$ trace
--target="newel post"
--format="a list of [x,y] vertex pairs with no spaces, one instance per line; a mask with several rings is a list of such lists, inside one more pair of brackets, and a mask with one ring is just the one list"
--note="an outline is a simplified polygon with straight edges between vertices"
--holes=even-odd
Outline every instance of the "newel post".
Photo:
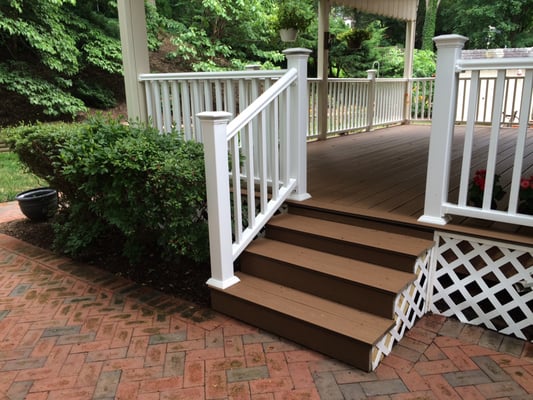
[[448,222],[443,206],[447,200],[449,184],[451,149],[453,136],[456,112],[457,90],[460,71],[456,68],[457,62],[461,57],[461,51],[468,38],[458,35],[443,35],[433,38],[437,48],[437,62],[432,123],[429,149],[425,199],[424,214],[418,221],[435,224],[444,225]]
[[207,282],[208,285],[220,289],[224,289],[240,281],[234,274],[232,250],[231,213],[228,161],[228,149],[226,133],[228,123],[232,114],[227,112],[202,112],[197,115],[200,121],[204,147],[204,154],[207,195],[211,277]]
[[297,185],[290,198],[295,200],[302,201],[311,197],[307,192],[307,139],[309,112],[307,78],[307,63],[311,50],[300,48],[293,48],[282,51],[286,56],[288,64],[288,69],[295,68],[298,72],[298,76],[295,89],[291,92],[291,109],[294,113],[291,117],[290,146],[289,154],[290,172],[290,176],[297,180]]
[[374,69],[366,70],[367,74],[367,78],[369,81],[367,101],[368,101],[367,106],[367,126],[366,131],[371,131],[373,127],[376,107],[376,86],[377,70]]

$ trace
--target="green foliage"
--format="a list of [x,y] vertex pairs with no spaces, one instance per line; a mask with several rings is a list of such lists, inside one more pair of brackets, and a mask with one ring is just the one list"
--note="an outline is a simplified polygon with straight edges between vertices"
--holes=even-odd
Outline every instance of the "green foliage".
[[77,81],[75,88],[75,93],[77,97],[83,101],[87,106],[100,109],[106,109],[115,107],[117,103],[114,93],[108,88],[101,85],[96,82],[87,82],[81,79]]
[[289,0],[280,0],[277,8],[275,21],[274,21],[276,29],[295,29],[300,31],[304,31],[308,28],[315,16],[310,4],[305,1]]
[[15,149],[31,170],[40,176],[49,177],[50,184],[60,192],[64,210],[56,227],[56,247],[72,255],[83,254],[84,250],[104,240],[115,240],[118,248],[133,264],[142,258],[156,254],[168,260],[176,260],[183,256],[198,261],[206,261],[208,254],[208,239],[206,219],[206,202],[203,151],[201,144],[183,140],[178,133],[162,135],[154,129],[135,124],[126,125],[119,121],[97,117],[83,124],[69,125],[40,125],[16,128],[11,136]]
[[337,37],[338,40],[342,42],[346,42],[347,48],[352,49],[357,49],[361,48],[363,42],[368,40],[372,38],[372,34],[369,30],[365,29],[351,28],[351,29],[341,33]]
[[[467,2],[456,0],[442,0],[437,21],[438,31],[442,33],[456,33],[469,37],[467,44],[468,48],[527,47],[533,46],[533,0],[495,0],[488,2],[484,0],[472,0]],[[489,29],[492,25],[494,30]]]
[[55,116],[64,115],[69,115],[74,116],[79,112],[86,110],[85,106],[81,100],[69,93],[69,88],[71,85],[71,81],[67,79],[61,79],[58,77],[54,80],[46,80],[34,75],[28,64],[24,63],[8,62],[6,63],[0,63],[0,86],[9,91],[15,92],[27,98],[30,104],[41,106],[44,114]]
[[[3,134],[6,135],[6,140],[12,149],[18,156],[21,161],[33,174],[46,181],[52,186],[57,188],[62,187],[62,191],[65,191],[65,183],[57,172],[55,164],[60,162],[59,152],[62,147],[75,131],[81,129],[81,125],[61,123],[39,123],[31,125],[20,125],[16,127],[3,129]],[[66,192],[74,192],[77,188],[72,188]]]
[[273,38],[272,26],[269,22],[275,9],[275,0],[178,0],[174,1],[158,0],[156,10],[149,10],[148,20],[149,43],[152,48],[160,47],[162,41],[168,38],[174,47],[168,54],[169,59],[178,63],[187,70],[200,71],[227,69],[250,64],[262,64],[282,61],[283,57],[272,44]]
[[121,74],[122,64],[115,1],[90,0],[81,2],[56,0],[52,1],[45,0],[17,1],[0,1],[0,53],[7,55],[0,64],[0,86],[3,90],[16,93],[26,98],[29,104],[41,107],[44,114],[58,117],[69,116],[73,117],[87,109],[71,83],[89,68],[110,75]]
[[[403,77],[404,63],[404,49],[396,47],[388,47],[386,48],[380,49],[381,54],[379,59],[380,61],[380,77]],[[422,50],[415,50],[413,60],[413,77],[429,77],[434,76],[436,69],[436,57],[434,51]]]
[[361,42],[359,49],[353,49],[350,45],[348,41],[354,28],[346,29],[338,34],[330,51],[330,71],[337,70],[336,77],[342,73],[346,76],[353,77],[366,77],[366,71],[372,68],[373,62],[379,59],[378,49],[384,35],[385,29],[379,21],[375,21],[363,29],[359,28],[360,31],[365,31],[364,37],[368,37],[368,39]]

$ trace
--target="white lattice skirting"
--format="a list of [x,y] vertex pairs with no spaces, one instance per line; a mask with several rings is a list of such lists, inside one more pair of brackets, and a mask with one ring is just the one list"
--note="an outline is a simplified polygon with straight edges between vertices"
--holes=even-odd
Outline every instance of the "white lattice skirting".
[[531,281],[533,270],[533,248],[440,232],[436,232],[435,237],[436,246],[431,268],[430,281],[433,286],[429,288],[432,295],[430,302],[430,311],[446,316],[455,316],[462,322],[478,325],[526,340],[533,340],[533,291],[518,293],[513,285],[522,280]]
[[412,328],[418,318],[422,317],[426,313],[427,297],[429,286],[429,271],[431,255],[432,250],[428,250],[425,254],[418,258],[414,268],[414,272],[417,277],[415,281],[404,290],[397,298],[395,302],[395,324],[391,330],[375,345],[372,357],[372,371],[378,366],[383,357],[390,353],[394,344],[402,339],[406,331]]

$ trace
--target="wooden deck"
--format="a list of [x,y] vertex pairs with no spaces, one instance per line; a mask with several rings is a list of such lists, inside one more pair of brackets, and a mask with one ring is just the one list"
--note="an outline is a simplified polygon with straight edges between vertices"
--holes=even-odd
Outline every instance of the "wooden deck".
[[[418,224],[417,220],[423,213],[430,130],[430,125],[403,125],[371,132],[338,137],[324,141],[308,143],[308,190],[312,197],[307,203],[336,208],[341,211],[361,213],[371,216],[381,216],[403,222]],[[528,242],[533,235],[533,229],[460,217],[456,217],[445,228],[470,233],[478,233],[489,230],[498,234],[501,239],[516,240],[512,236],[517,234]],[[512,162],[511,151],[515,129],[507,128],[502,131],[502,140],[497,171],[501,176],[502,185],[510,181]],[[487,150],[490,127],[478,127],[475,141],[476,155],[473,160],[473,169],[483,168]],[[452,170],[452,182],[450,196],[457,196],[457,186],[452,183],[458,180],[458,168]],[[464,127],[457,127],[454,142],[460,143],[464,134]],[[453,160],[460,160],[462,148],[455,145],[452,156]]]

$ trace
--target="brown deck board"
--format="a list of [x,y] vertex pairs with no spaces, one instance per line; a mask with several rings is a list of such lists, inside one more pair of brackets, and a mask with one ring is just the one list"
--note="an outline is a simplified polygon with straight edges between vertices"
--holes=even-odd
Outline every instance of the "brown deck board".
[[415,277],[414,274],[407,273],[380,266],[322,252],[282,242],[265,239],[255,240],[246,250],[265,257],[271,257],[275,255],[276,259],[294,265],[303,265],[307,269],[318,272],[335,276],[348,281],[353,281],[363,285],[371,286],[392,293],[397,293],[404,289]]
[[[427,125],[403,125],[374,131],[308,143],[308,190],[312,197],[309,201],[334,207],[339,207],[348,212],[350,208],[372,214],[386,215],[396,220],[417,223],[417,219],[423,214],[425,194],[427,162],[431,126]],[[512,170],[516,133],[516,128],[506,128],[501,130],[498,157],[497,173],[501,175],[501,182],[507,192]],[[451,222],[455,225],[452,230],[459,230],[462,225],[470,233],[479,230],[490,230],[494,233],[501,232],[508,239],[511,233],[515,232],[530,236],[533,229],[456,216]],[[450,199],[457,199],[459,175],[465,126],[457,126],[452,153],[450,192]],[[476,128],[472,161],[472,170],[485,169],[491,126],[481,126]],[[524,161],[524,177],[533,174],[533,140],[531,133],[528,138]]]
[[432,242],[424,239],[412,238],[408,241],[405,235],[343,224],[295,215],[289,214],[275,217],[270,221],[269,226],[286,227],[314,235],[318,235],[341,241],[352,242],[371,247],[388,250],[397,253],[416,257],[432,246]]
[[230,295],[234,293],[239,297],[292,316],[324,328],[332,330],[348,337],[352,337],[369,344],[375,344],[392,325],[394,321],[379,317],[330,301],[248,275],[239,272],[240,283],[225,290]]

